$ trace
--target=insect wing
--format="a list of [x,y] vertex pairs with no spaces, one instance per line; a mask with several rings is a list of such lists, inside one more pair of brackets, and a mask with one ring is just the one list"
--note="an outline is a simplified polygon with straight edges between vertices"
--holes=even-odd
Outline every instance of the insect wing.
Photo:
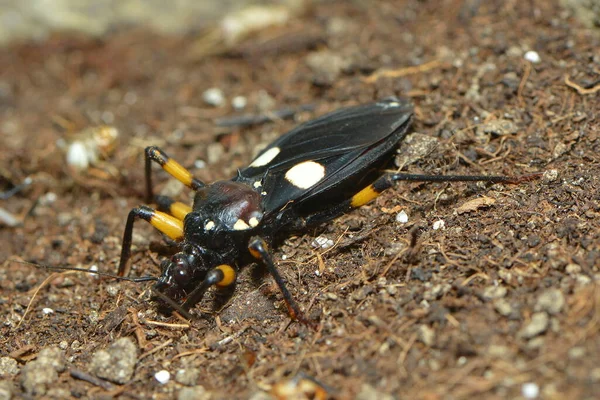
[[399,141],[404,137],[412,116],[412,104],[405,100],[392,98],[378,102],[339,110],[303,124],[279,138],[259,154],[249,167],[241,171],[239,179],[250,181],[263,195],[263,207],[266,214],[278,210],[290,202],[300,203],[328,190],[364,173],[368,169],[372,169],[374,162],[394,149]]

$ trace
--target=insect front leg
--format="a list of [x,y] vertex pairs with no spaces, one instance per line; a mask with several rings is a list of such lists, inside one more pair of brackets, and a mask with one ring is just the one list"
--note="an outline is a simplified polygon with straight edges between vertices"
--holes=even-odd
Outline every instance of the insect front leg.
[[219,288],[224,288],[232,286],[235,282],[237,277],[237,271],[231,266],[226,264],[222,264],[210,270],[200,285],[195,288],[188,296],[186,300],[181,307],[185,312],[184,316],[189,319],[190,315],[187,311],[201,301],[207,291],[211,286],[215,286]]
[[186,215],[192,211],[192,208],[188,205],[184,203],[176,201],[166,196],[156,195],[153,201],[156,203],[158,210],[169,214],[182,221],[183,221]]
[[268,249],[266,242],[260,237],[256,236],[251,238],[248,247],[249,251],[253,257],[267,267],[268,272],[272,275],[275,281],[283,295],[289,314],[292,319],[314,328],[315,326],[314,322],[307,319],[299,308],[296,302],[294,301],[273,261],[272,257]]
[[151,165],[152,161],[158,163],[165,171],[191,189],[196,190],[206,185],[203,182],[194,177],[192,173],[170,157],[158,147],[154,146],[150,146],[145,149],[145,168],[146,190],[146,200],[149,204],[153,199],[153,193],[151,171]]
[[118,276],[124,276],[128,274],[128,263],[131,253],[133,226],[136,219],[142,219],[148,222],[164,234],[170,238],[177,241],[183,239],[183,224],[182,220],[163,212],[155,210],[146,206],[132,209],[128,216],[122,242],[122,248],[118,272]]

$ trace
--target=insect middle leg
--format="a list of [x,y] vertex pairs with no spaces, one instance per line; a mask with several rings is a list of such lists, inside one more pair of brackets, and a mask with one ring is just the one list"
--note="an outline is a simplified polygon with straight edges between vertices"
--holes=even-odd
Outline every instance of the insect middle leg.
[[128,263],[131,253],[133,226],[136,219],[142,219],[148,222],[161,232],[170,238],[176,241],[182,240],[184,235],[183,230],[183,221],[175,216],[173,216],[161,211],[157,211],[147,206],[140,206],[142,207],[132,209],[129,214],[127,220],[122,242],[122,247],[118,272],[119,277],[127,275]]
[[157,163],[168,173],[188,187],[194,190],[197,190],[205,185],[203,182],[194,177],[192,173],[170,157],[158,147],[154,146],[150,146],[145,149],[145,168],[146,190],[146,200],[149,204],[153,199],[153,194],[151,170],[151,165],[152,161]]

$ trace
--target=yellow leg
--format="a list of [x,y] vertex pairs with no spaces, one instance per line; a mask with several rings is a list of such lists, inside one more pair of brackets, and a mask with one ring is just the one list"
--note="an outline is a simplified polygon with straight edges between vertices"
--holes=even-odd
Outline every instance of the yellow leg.
[[124,233],[122,244],[122,249],[118,273],[121,276],[126,275],[127,265],[130,257],[132,240],[133,226],[134,221],[139,218],[148,222],[161,232],[174,240],[181,240],[184,236],[182,220],[163,212],[154,210],[150,207],[143,206],[132,209],[129,213]]
[[176,161],[172,159],[165,153],[157,147],[151,146],[145,149],[146,160],[145,169],[146,176],[147,202],[152,202],[152,189],[151,166],[151,162],[153,161],[159,164],[165,171],[191,189],[196,190],[204,186],[204,183],[194,177],[193,174]]
[[158,210],[165,212],[169,214],[182,221],[188,213],[189,213],[193,210],[189,205],[179,202],[173,200],[166,196],[155,196],[155,201],[158,206]]

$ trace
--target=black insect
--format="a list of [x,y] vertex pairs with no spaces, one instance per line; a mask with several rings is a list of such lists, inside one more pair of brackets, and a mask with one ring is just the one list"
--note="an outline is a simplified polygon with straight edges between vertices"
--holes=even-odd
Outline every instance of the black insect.
[[[303,124],[279,138],[262,151],[249,166],[242,170],[233,179],[206,184],[193,177],[191,173],[156,147],[146,148],[146,173],[147,201],[157,204],[157,210],[144,206],[132,209],[126,223],[118,275],[125,276],[130,255],[134,220],[141,218],[178,243],[180,251],[161,263],[161,273],[153,291],[170,307],[190,318],[188,310],[199,302],[211,286],[226,287],[235,283],[238,268],[253,262],[262,263],[273,277],[283,295],[291,318],[306,322],[277,269],[268,247],[291,234],[331,220],[374,199],[384,190],[401,181],[478,181],[516,183],[529,179],[524,177],[490,176],[431,176],[384,172],[409,129],[413,113],[412,104],[406,100],[390,98],[378,102],[339,110]],[[157,162],[166,171],[196,192],[192,208],[163,196],[152,196],[151,161]]]

